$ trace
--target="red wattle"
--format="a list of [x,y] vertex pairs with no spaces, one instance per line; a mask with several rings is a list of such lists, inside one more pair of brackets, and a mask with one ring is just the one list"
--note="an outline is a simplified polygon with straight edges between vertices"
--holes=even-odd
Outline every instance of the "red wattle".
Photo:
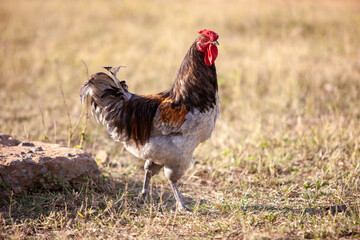
[[212,44],[209,44],[205,53],[205,58],[204,60],[206,65],[211,66],[215,61],[218,55],[218,50],[216,46]]

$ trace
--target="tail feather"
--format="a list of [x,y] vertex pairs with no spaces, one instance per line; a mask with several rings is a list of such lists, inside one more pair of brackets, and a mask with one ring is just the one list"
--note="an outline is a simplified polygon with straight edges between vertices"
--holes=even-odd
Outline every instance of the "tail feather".
[[116,78],[116,74],[119,68],[105,67],[109,71],[109,75],[102,72],[94,74],[81,88],[80,93],[81,100],[84,104],[88,95],[90,97],[91,111],[97,121],[107,126],[107,130],[115,141],[127,141],[132,140],[137,144],[144,144],[149,139],[152,127],[152,123],[158,107],[162,100],[158,97],[151,97],[141,96],[128,92],[128,87],[124,81],[120,81]]
[[81,101],[84,104],[88,95],[90,97],[91,111],[94,116],[98,122],[105,124],[105,120],[110,118],[111,113],[111,109],[119,109],[127,100],[131,98],[131,93],[128,92],[128,88],[125,81],[119,81],[116,76],[116,74],[121,67],[114,68],[108,67],[104,67],[110,72],[110,76],[105,73],[101,72],[92,75],[88,81],[83,85],[80,91],[80,95]]
[[[124,82],[126,81],[119,81],[119,80],[116,76],[121,67],[127,67],[125,66],[119,65],[121,66],[118,66],[114,68],[110,66],[104,67],[103,68],[107,70],[109,72],[110,76],[113,80],[117,87],[120,88],[122,82],[126,83]],[[127,86],[126,87],[127,89]]]

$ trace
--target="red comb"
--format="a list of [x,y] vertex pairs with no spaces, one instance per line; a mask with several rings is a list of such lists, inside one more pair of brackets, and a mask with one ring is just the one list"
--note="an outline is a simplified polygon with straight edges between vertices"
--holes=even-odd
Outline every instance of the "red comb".
[[213,31],[206,29],[202,29],[204,30],[200,30],[198,33],[208,37],[210,40],[211,41],[215,41],[217,40],[219,36]]

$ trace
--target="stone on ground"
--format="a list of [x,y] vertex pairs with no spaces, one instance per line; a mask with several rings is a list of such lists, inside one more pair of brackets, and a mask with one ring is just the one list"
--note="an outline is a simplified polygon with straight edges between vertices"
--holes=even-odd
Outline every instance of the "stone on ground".
[[60,184],[67,181],[83,181],[88,177],[93,178],[97,178],[100,172],[97,164],[91,155],[80,149],[69,148],[56,144],[52,144],[34,141],[19,141],[6,134],[0,134],[0,191],[8,187],[18,193],[24,190],[36,188],[46,182],[50,182],[53,184]]

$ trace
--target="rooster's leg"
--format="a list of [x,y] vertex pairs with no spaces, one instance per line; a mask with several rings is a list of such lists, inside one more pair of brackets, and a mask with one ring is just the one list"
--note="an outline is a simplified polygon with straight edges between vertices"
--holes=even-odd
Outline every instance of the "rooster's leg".
[[143,186],[141,193],[139,197],[141,202],[143,202],[146,198],[150,190],[149,185],[151,177],[157,174],[163,166],[164,165],[160,165],[156,164],[155,163],[148,160],[147,159],[144,166],[145,174]]
[[177,186],[176,182],[174,182],[170,180],[169,181],[170,185],[173,191],[175,197],[178,210],[183,211],[190,212],[192,211],[188,209],[185,205],[183,201]]
[[147,196],[149,191],[149,185],[151,177],[151,175],[150,171],[146,170],[145,171],[145,175],[144,179],[143,186],[140,197],[140,201],[142,201],[143,202]]

